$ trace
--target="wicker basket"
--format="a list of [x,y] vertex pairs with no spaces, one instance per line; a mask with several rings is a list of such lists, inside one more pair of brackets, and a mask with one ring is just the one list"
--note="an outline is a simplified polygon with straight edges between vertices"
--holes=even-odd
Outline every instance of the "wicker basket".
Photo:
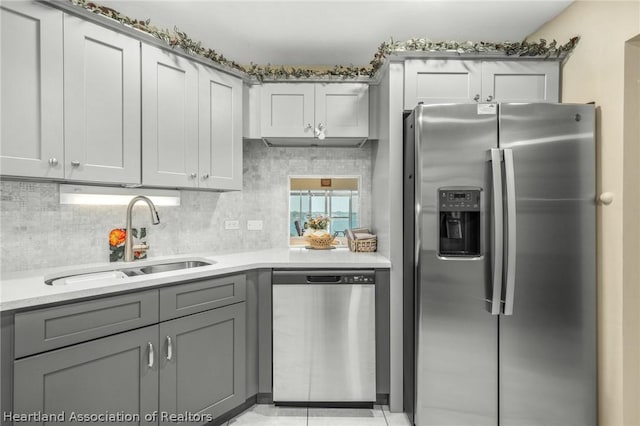
[[377,249],[377,238],[371,238],[367,239],[348,239],[349,247],[350,251],[355,252],[375,252]]
[[331,234],[325,234],[321,236],[317,236],[312,234],[307,237],[310,246],[315,249],[327,249],[331,247],[331,243],[333,242],[334,238]]

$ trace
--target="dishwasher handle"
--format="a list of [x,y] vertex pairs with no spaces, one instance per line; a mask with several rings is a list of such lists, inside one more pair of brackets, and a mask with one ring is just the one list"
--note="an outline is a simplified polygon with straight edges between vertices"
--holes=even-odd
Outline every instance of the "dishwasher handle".
[[342,280],[342,276],[338,275],[307,275],[306,278],[306,282],[309,283],[340,283]]

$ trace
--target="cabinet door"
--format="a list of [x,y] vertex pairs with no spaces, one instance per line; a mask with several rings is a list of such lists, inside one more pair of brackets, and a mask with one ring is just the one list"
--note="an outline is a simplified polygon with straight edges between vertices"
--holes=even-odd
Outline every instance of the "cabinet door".
[[171,186],[193,188],[198,186],[198,71],[196,63],[185,58],[151,46],[142,45],[142,97],[143,109],[142,120],[143,160],[142,181],[146,185]]
[[405,109],[410,110],[416,107],[419,102],[426,104],[440,103],[463,102],[476,102],[475,98],[480,99],[481,91],[481,68],[480,61],[452,60],[429,59],[427,60],[408,60],[405,64]]
[[[232,305],[165,322],[160,324],[161,353],[160,394],[160,410],[170,413],[181,413],[188,412],[205,416],[209,415],[216,417],[245,402],[245,376],[246,372],[245,355],[245,302]],[[208,420],[203,418],[202,425]]]
[[368,137],[369,129],[369,93],[367,84],[347,83],[333,84],[316,84],[315,91],[315,125],[319,128],[324,125],[326,137]]
[[212,189],[241,190],[242,186],[242,93],[243,87],[241,79],[199,65],[199,187]]
[[261,97],[261,132],[263,137],[287,137],[310,138],[314,136],[313,129],[315,120],[314,113],[314,99],[315,85],[311,83],[271,83],[263,85]]
[[482,101],[491,100],[501,102],[559,102],[559,62],[555,61],[488,61],[482,63]]
[[55,178],[64,178],[63,119],[63,12],[36,3],[26,2],[3,2],[0,9],[1,27],[1,119],[0,172],[4,175]]
[[[29,413],[65,414],[64,424],[79,423],[70,418],[72,413],[83,414],[98,414],[111,413],[140,414],[140,421],[128,423],[124,421],[114,422],[125,425],[140,424],[144,423],[144,415],[158,410],[158,352],[157,348],[158,326],[151,326],[120,334],[14,361],[14,414]],[[153,345],[155,360],[150,368],[150,345]],[[24,424],[43,424],[43,421]],[[92,424],[106,423],[93,420]]]
[[65,15],[64,38],[65,154],[65,178],[74,180],[115,183],[140,184],[140,41],[72,16]]

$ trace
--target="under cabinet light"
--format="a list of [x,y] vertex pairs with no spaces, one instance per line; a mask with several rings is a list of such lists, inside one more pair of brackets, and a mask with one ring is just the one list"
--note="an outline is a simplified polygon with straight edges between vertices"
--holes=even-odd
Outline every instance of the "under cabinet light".
[[142,188],[127,188],[61,184],[60,187],[60,204],[104,205],[127,205],[134,196],[143,195],[151,199],[156,206],[179,206],[181,202],[180,191],[176,190],[166,190]]

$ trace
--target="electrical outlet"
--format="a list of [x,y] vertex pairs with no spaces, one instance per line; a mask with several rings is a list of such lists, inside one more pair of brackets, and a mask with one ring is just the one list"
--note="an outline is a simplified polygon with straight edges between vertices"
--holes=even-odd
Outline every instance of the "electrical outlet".
[[236,230],[240,229],[240,225],[238,220],[226,220],[225,223],[225,230]]
[[258,231],[263,229],[263,221],[261,220],[248,220],[247,223],[247,230],[249,230]]

